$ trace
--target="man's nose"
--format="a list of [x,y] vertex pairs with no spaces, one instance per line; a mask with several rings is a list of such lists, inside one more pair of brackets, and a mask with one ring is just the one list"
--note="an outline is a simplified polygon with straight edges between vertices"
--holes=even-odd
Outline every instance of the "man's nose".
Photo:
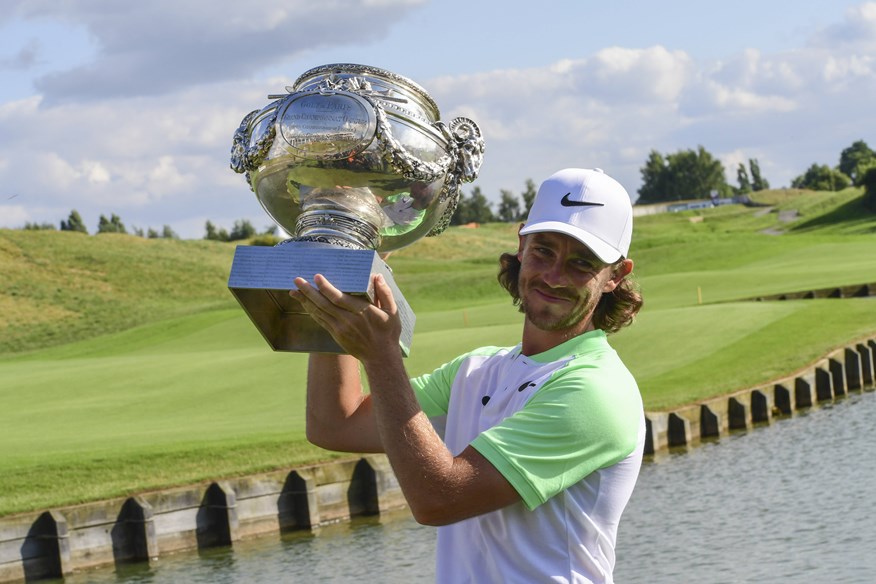
[[542,275],[543,280],[549,287],[556,288],[566,286],[567,282],[567,275],[564,268],[564,263],[561,261],[555,261],[545,269]]

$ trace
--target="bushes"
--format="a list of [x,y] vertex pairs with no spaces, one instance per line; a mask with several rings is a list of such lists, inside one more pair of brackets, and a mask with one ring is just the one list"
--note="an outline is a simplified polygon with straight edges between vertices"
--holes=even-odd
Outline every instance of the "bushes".
[[851,185],[851,179],[845,174],[839,170],[832,168],[827,165],[820,165],[813,163],[805,173],[792,180],[792,188],[806,189],[820,191],[837,191],[845,189]]

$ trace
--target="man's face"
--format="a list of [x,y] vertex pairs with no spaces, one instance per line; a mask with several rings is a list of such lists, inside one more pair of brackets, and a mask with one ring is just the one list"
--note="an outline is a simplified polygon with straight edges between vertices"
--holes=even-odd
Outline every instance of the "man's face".
[[591,316],[602,294],[613,290],[622,277],[613,280],[611,266],[603,262],[586,246],[574,238],[556,232],[544,232],[521,236],[518,257],[521,263],[519,278],[519,290],[522,308],[528,320],[539,329],[546,331],[567,331],[574,336],[592,328]]

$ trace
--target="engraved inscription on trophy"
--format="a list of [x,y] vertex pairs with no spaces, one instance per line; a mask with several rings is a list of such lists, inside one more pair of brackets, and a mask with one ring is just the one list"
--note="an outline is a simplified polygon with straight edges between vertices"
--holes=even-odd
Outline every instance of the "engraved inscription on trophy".
[[281,137],[300,155],[306,158],[331,160],[345,158],[351,154],[365,149],[373,140],[376,129],[376,119],[371,106],[362,98],[353,94],[340,93],[326,94],[314,92],[302,94],[289,100],[281,115],[280,122]]

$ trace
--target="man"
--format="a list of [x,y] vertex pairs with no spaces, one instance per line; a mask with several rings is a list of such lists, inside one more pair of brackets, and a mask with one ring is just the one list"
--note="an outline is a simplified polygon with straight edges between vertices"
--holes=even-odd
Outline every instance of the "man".
[[[386,453],[416,520],[438,527],[437,575],[440,582],[612,582],[617,524],[638,477],[646,427],[641,399],[635,381],[606,341],[606,334],[627,325],[643,304],[628,277],[634,265],[627,257],[632,231],[632,209],[626,190],[600,170],[566,169],[551,176],[540,187],[526,223],[520,230],[517,254],[502,254],[499,279],[525,315],[521,344],[510,348],[485,347],[461,356],[431,373],[408,381],[398,345],[400,326],[391,292],[380,276],[375,277],[375,303],[341,293],[319,275],[312,286],[299,277],[292,294],[350,355],[311,354],[308,379],[307,436],[313,443],[332,450]],[[362,363],[370,384],[369,396],[361,391],[358,362]]]

